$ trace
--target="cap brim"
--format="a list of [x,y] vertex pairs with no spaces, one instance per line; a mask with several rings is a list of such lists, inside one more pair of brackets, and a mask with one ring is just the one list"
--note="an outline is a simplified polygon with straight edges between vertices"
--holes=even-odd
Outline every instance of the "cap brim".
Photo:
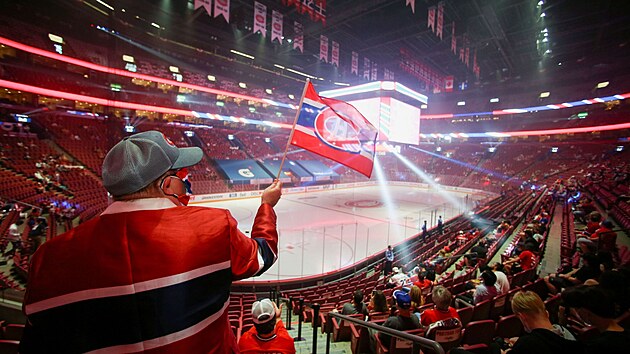
[[187,148],[179,148],[179,156],[171,168],[175,170],[194,165],[200,162],[203,157],[203,152],[200,148],[196,147],[191,147]]

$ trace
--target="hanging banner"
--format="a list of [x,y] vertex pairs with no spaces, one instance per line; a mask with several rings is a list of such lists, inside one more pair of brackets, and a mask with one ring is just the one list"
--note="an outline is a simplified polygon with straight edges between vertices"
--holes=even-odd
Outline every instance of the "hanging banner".
[[253,33],[260,32],[264,38],[266,36],[266,31],[267,33],[266,24],[267,10],[266,6],[256,1],[254,3],[254,18]]
[[294,23],[294,38],[293,49],[299,49],[302,54],[304,52],[303,33],[303,28],[302,24],[296,21]]
[[291,6],[295,7],[300,14],[308,13],[313,21],[321,21],[325,26],[326,18],[326,0],[282,0],[283,5],[287,6]]
[[444,87],[444,76],[430,66],[421,61],[416,59],[416,55],[405,48],[400,48],[400,69],[415,78],[421,82],[425,83],[427,89],[432,89],[436,87]]
[[427,27],[430,27],[434,33],[435,31],[435,19],[436,7],[434,6],[432,6],[428,8],[428,20]]
[[331,63],[336,66],[339,67],[339,46],[338,42],[334,41],[332,41],[332,46]]
[[328,39],[325,35],[320,35],[320,50],[319,59],[325,61],[323,62],[328,62]]
[[194,8],[195,10],[202,6],[203,6],[207,13],[211,16],[212,6],[212,0],[194,0]]
[[378,76],[377,63],[373,63],[372,65],[372,69],[371,80],[374,81],[378,80],[377,77]]
[[454,54],[457,54],[456,46],[457,46],[456,42],[455,29],[455,24],[456,23],[452,22],[452,32],[451,45],[451,49]]
[[446,76],[444,82],[445,82],[444,89],[445,92],[453,92],[454,81],[454,77],[452,76]]
[[463,47],[461,49],[460,47],[459,55],[460,61],[464,62],[465,55],[465,51]]
[[370,61],[368,58],[364,58],[364,63],[363,78],[367,80],[371,79],[370,78]]
[[351,73],[358,75],[358,67],[359,57],[358,53],[353,51],[352,54],[351,69]]
[[230,4],[230,0],[214,0],[214,17],[223,16],[226,22],[229,23],[230,14],[229,10]]
[[280,44],[282,44],[283,34],[283,16],[280,12],[273,10],[272,13],[272,35],[271,39],[272,43],[276,38],[278,40]]
[[438,3],[437,16],[437,24],[436,35],[442,39],[443,39],[443,21],[444,5],[444,1],[442,1]]
[[415,0],[406,0],[406,6],[411,6],[412,12],[413,13],[415,14]]
[[466,47],[465,52],[465,62],[466,66],[469,66],[470,49],[469,47],[468,47]]

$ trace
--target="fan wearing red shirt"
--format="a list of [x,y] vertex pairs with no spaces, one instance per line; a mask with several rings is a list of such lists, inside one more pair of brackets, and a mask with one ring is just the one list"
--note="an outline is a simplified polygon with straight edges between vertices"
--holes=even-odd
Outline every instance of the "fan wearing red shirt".
[[[532,269],[534,266],[534,254],[531,249],[531,245],[527,244],[525,246],[525,250],[523,251],[517,256],[510,259],[504,263],[504,267],[509,270],[514,274],[520,271]],[[511,265],[515,263],[519,264],[515,266]]]
[[252,313],[254,325],[251,329],[242,335],[238,343],[240,353],[247,354],[280,353],[285,354],[292,354],[296,353],[294,342],[293,338],[288,333],[281,320],[281,310],[269,299],[263,299],[254,303],[252,307]]
[[426,310],[421,315],[421,323],[423,326],[427,326],[438,321],[450,318],[456,318],[461,321],[456,309],[450,306],[452,296],[449,290],[442,286],[435,286],[432,292],[432,298],[435,304],[435,308]]

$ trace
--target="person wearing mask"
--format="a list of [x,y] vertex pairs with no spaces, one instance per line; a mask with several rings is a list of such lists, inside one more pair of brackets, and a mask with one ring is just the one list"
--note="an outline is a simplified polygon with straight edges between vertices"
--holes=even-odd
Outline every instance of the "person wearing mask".
[[20,345],[20,353],[112,352],[133,352],[149,350],[153,353],[221,353],[238,351],[236,339],[230,327],[228,316],[231,285],[233,281],[263,274],[275,262],[278,252],[278,236],[274,208],[281,196],[281,182],[275,181],[261,194],[261,204],[255,217],[250,238],[237,229],[237,222],[227,210],[205,207],[187,206],[191,187],[186,168],[200,162],[204,155],[199,147],[178,148],[159,131],[148,131],[126,137],[109,151],[103,162],[103,185],[114,200],[102,214],[43,244],[31,260],[28,283],[23,308],[28,319]]
[[254,302],[252,309],[252,314],[254,326],[250,328],[247,332],[243,333],[238,343],[238,348],[241,354],[263,354],[267,353],[290,354],[296,353],[294,341],[285,327],[281,319],[282,309],[278,308],[274,302],[267,298]]

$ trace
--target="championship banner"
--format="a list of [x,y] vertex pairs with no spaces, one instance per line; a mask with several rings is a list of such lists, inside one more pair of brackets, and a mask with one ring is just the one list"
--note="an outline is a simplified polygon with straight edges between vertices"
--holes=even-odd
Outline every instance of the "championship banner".
[[282,44],[283,30],[283,15],[279,12],[273,9],[272,14],[272,36],[271,41],[274,42],[272,41],[276,39],[278,40],[280,44]]
[[378,80],[377,79],[378,73],[377,67],[377,63],[373,63],[372,66],[371,80],[374,81]]
[[253,33],[260,32],[264,38],[266,36],[266,13],[267,9],[266,6],[256,1],[254,3],[254,18]]
[[459,55],[460,61],[464,62],[465,52],[464,48],[462,48],[464,47],[460,48]]
[[363,78],[369,80],[370,78],[370,61],[368,58],[364,58],[364,63]]
[[457,47],[456,43],[455,28],[455,24],[456,23],[452,22],[452,34],[451,45],[451,49],[454,54],[457,54],[457,50],[456,47]]
[[343,101],[319,96],[309,80],[302,101],[302,105],[291,139],[291,144],[302,148],[342,164],[370,178],[373,169],[375,146],[378,130],[353,106]]
[[212,6],[212,0],[194,0],[194,8],[195,10],[202,6],[203,6],[207,13],[211,16]]
[[411,6],[412,12],[413,13],[415,14],[415,0],[406,0],[406,6]]
[[444,1],[442,1],[438,3],[437,16],[437,24],[436,35],[442,39],[443,39],[443,21],[444,5]]
[[339,67],[339,46],[338,42],[334,41],[332,41],[332,46],[331,63],[336,66]]
[[454,76],[447,76],[444,81],[445,83],[444,87],[444,91],[448,93],[449,92],[453,92],[454,80]]
[[301,53],[305,52],[304,51],[303,34],[303,28],[302,24],[296,21],[294,23],[294,38],[293,49],[297,49],[299,48]]
[[320,35],[320,50],[319,59],[324,61],[324,62],[328,63],[328,39],[325,35]]
[[230,4],[230,0],[214,0],[214,17],[223,16],[226,22],[229,23],[230,14],[229,10]]
[[359,57],[358,53],[353,51],[352,53],[351,72],[357,75],[358,75],[358,67]]
[[432,6],[428,8],[428,20],[427,27],[430,27],[434,33],[435,31],[435,21],[436,7],[434,6]]
[[469,66],[470,49],[469,47],[468,47],[466,47],[465,52],[465,62],[466,66]]
[[477,66],[477,49],[475,48],[473,56],[473,71]]

